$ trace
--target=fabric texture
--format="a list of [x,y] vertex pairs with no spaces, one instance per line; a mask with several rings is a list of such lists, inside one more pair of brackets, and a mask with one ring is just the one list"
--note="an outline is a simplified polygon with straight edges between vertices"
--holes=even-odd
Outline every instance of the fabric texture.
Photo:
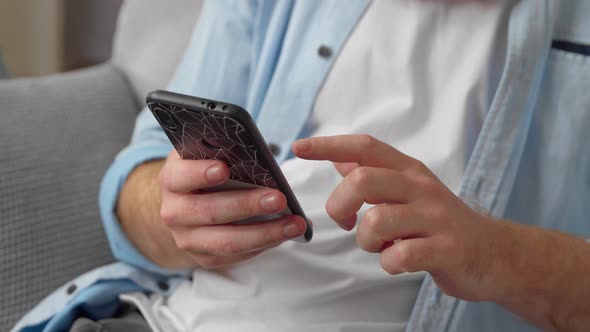
[[[149,90],[165,86],[177,65],[200,11],[201,1],[185,0],[155,1],[127,0],[121,8],[114,37],[112,63],[77,72],[34,79],[0,81],[0,216],[0,295],[0,331],[7,331],[30,309],[49,293],[73,278],[96,267],[113,261],[101,224],[96,201],[100,179],[116,154],[128,143],[135,117]],[[0,58],[0,80],[9,75]],[[85,227],[70,227],[83,222]]]
[[152,331],[143,319],[139,313],[134,313],[126,317],[106,319],[98,321],[93,321],[86,318],[80,318],[75,321],[70,330],[70,332],[150,332]]
[[[489,93],[494,93],[497,83],[490,77],[501,76],[488,70],[492,58],[501,64],[505,40],[510,4],[503,2],[463,6],[440,3],[377,1],[371,3],[352,31],[318,93],[306,126],[311,129],[309,136],[322,136],[366,133],[420,160],[452,190],[458,190],[466,163],[488,107]],[[230,331],[239,323],[243,332],[288,331],[292,325],[304,330],[329,332],[351,330],[400,332],[404,331],[426,272],[408,273],[392,276],[384,272],[379,263],[379,256],[362,251],[355,242],[356,231],[344,232],[328,216],[325,209],[326,200],[342,179],[331,163],[291,158],[281,163],[280,167],[305,213],[314,225],[314,237],[309,244],[287,243],[231,269],[231,279],[196,269],[191,282],[180,286],[169,298],[142,312],[146,318],[149,312],[172,327],[165,331]],[[361,220],[372,205],[366,204],[357,211],[357,221]],[[422,31],[422,34],[408,34],[407,31]],[[270,302],[273,308],[272,315],[267,311]],[[301,279],[308,284],[304,293]],[[495,55],[494,45],[501,51]],[[365,306],[372,310],[357,310]]]
[[[588,83],[588,57],[575,53],[549,49],[551,39],[568,40],[579,43],[590,40],[587,17],[590,13],[590,2],[584,0],[563,2],[528,0],[521,0],[509,23],[508,55],[501,81],[469,163],[461,191],[465,200],[487,208],[494,215],[505,215],[515,219],[588,237],[589,196],[590,154],[586,141],[590,126]],[[289,2],[269,2],[260,11],[261,20],[256,25],[263,32],[276,31],[274,43],[263,49],[257,48],[252,51],[262,58],[265,65],[259,71],[243,65],[243,53],[229,53],[236,56],[225,58],[214,54],[204,55],[202,34],[196,34],[198,42],[190,47],[178,76],[178,81],[188,80],[183,89],[176,85],[177,91],[233,101],[244,106],[244,91],[238,89],[245,82],[258,89],[247,107],[268,125],[263,132],[270,142],[278,142],[283,152],[278,158],[283,161],[288,153],[284,150],[300,132],[314,98],[334,58],[317,56],[322,44],[338,53],[341,40],[335,37],[352,28],[362,12],[362,7],[338,6],[334,2],[322,1],[325,11],[312,11],[289,15]],[[461,302],[445,297],[429,279],[420,293],[407,331],[529,331],[535,329],[498,305],[491,303]],[[105,291],[115,294],[128,287],[117,287],[121,279],[133,280],[139,270],[117,262],[107,272],[103,267],[76,279],[74,283],[84,282],[76,301],[99,315],[101,308],[88,308],[88,303],[104,296]],[[15,331],[52,331],[63,331],[64,322],[76,314],[79,307],[70,305],[73,301],[65,301],[60,288],[25,317]],[[136,135],[138,140],[146,139],[157,143],[156,124],[145,114],[138,122],[148,129]],[[221,65],[227,65],[231,72],[238,70],[238,79],[226,85],[222,78],[233,75],[215,75]],[[287,25],[289,30],[295,29],[308,38],[282,39]],[[117,175],[103,181],[114,187],[126,176],[120,168]],[[281,19],[269,22],[268,15],[275,4]],[[223,45],[224,38],[214,38],[205,42],[218,46]],[[143,284],[155,283],[155,276],[145,276]],[[201,77],[212,77],[206,85],[198,84]],[[227,43],[244,51],[243,43]],[[297,52],[291,57],[281,56],[288,50]],[[143,286],[145,290],[157,291],[157,287]],[[560,14],[554,27],[556,10]],[[238,2],[246,6],[255,2]],[[223,5],[223,0],[210,3]],[[306,35],[306,28],[315,33]],[[120,165],[130,164],[130,158]],[[175,289],[172,284],[164,289]]]
[[[250,111],[267,143],[280,145],[280,152],[276,159],[280,163],[290,155],[290,146],[293,140],[300,135],[312,106],[315,96],[332,64],[332,59],[328,60],[318,56],[317,49],[321,46],[317,38],[329,44],[335,52],[340,50],[350,32],[368,4],[365,0],[351,1],[348,6],[337,6],[338,1],[326,1],[318,8],[315,2],[300,2],[295,8],[293,1],[269,2],[259,8],[255,2],[212,1],[205,4],[202,16],[191,39],[190,45],[167,89],[175,92],[196,95],[211,99],[220,100],[243,106]],[[190,274],[190,271],[173,271],[162,269],[142,255],[121,231],[114,211],[116,199],[123,183],[134,167],[148,160],[165,158],[172,146],[149,110],[144,109],[138,117],[130,145],[118,155],[103,179],[99,196],[100,210],[114,256],[124,262],[152,272],[167,275]],[[293,15],[296,21],[303,22],[313,13],[331,19],[322,21],[322,31],[316,31],[318,22],[313,25],[300,24],[288,28],[293,30],[287,39],[285,34],[290,20],[282,20],[280,25],[272,29],[272,36],[264,36],[270,25],[278,23],[267,14],[258,16],[258,21],[254,22],[257,11],[267,12],[273,9],[277,18],[284,18]],[[276,59],[266,59],[280,52],[281,47],[295,49],[292,58],[298,61],[281,64],[278,70]],[[273,87],[281,92],[268,96],[265,91],[270,83],[269,75],[273,72],[277,83]],[[261,53],[260,58],[269,61],[261,61],[255,69],[251,65],[252,59],[243,55]],[[288,79],[293,71],[298,73],[298,80]],[[207,48],[224,50],[221,57],[219,52],[209,52]],[[224,68],[224,75],[219,75],[219,68]],[[214,26],[225,27],[221,29],[210,29]],[[298,36],[306,36],[305,40],[299,40]],[[284,98],[291,100],[287,105]],[[284,124],[276,122],[280,118]],[[260,28],[253,31],[255,25]],[[258,42],[265,38],[265,43]],[[305,76],[305,83],[300,82]]]
[[128,142],[132,124],[138,108],[122,75],[110,65],[102,65],[91,69],[37,79],[23,79],[0,81],[0,188],[0,331],[6,331],[42,298],[69,280],[89,270],[113,261],[100,221],[97,203],[98,185],[107,167],[118,151]]
[[151,332],[152,330],[137,309],[133,307],[126,307],[123,312],[119,314],[114,318],[110,318],[96,321],[83,317],[77,319],[72,325],[69,332]]

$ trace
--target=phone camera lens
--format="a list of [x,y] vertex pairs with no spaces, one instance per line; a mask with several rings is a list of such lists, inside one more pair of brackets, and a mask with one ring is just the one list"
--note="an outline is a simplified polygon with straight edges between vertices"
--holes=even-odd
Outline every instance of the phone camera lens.
[[210,101],[207,105],[208,108],[212,110],[213,110],[218,106],[215,103],[211,102]]
[[170,130],[173,130],[177,128],[177,123],[173,114],[165,110],[160,108],[155,108],[154,112],[158,120],[162,126]]

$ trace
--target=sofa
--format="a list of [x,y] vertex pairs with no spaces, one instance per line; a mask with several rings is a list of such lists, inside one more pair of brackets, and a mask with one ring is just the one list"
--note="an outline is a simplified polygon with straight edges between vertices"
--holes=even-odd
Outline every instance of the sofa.
[[144,106],[145,95],[149,90],[165,87],[182,55],[199,14],[202,0],[126,0],[122,6],[118,18],[111,59],[105,63],[80,70],[35,78],[0,79],[0,331],[7,331],[29,310],[50,293],[82,273],[114,261],[100,221],[97,198],[101,178],[116,155],[129,141],[136,115]]

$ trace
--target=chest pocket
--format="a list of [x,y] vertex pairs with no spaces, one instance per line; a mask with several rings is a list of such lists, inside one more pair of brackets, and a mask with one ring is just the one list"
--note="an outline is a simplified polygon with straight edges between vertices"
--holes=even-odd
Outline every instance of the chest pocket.
[[527,141],[515,185],[507,210],[507,217],[521,222],[534,224],[553,229],[557,229],[590,238],[590,18],[586,17],[590,12],[590,1],[564,1],[555,32],[555,36],[546,66]]

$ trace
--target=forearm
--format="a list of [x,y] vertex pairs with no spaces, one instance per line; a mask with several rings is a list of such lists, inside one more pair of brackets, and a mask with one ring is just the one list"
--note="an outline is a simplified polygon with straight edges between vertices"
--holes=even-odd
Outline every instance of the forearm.
[[503,280],[502,287],[495,301],[517,314],[546,330],[565,331],[587,331],[590,327],[590,262],[590,245],[582,240],[566,234],[524,225],[501,222],[506,229],[503,247],[510,250],[502,255],[507,258],[500,264],[498,280]]
[[185,268],[192,267],[196,264],[187,253],[178,249],[168,228],[160,220],[161,189],[157,179],[164,160],[149,162],[138,166],[128,177],[120,193],[117,205],[117,215],[121,225],[128,238],[144,256],[164,268]]

